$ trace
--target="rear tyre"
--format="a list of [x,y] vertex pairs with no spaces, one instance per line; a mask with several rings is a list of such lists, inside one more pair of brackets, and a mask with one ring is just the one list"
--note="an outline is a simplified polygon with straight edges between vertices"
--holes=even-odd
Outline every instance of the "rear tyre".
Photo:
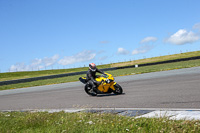
[[114,85],[115,91],[113,91],[114,93],[118,95],[118,94],[122,94],[123,92],[123,91],[122,87],[118,84],[117,83]]
[[92,86],[90,84],[86,84],[85,87],[85,91],[88,95],[93,96],[97,96],[97,93],[93,91]]

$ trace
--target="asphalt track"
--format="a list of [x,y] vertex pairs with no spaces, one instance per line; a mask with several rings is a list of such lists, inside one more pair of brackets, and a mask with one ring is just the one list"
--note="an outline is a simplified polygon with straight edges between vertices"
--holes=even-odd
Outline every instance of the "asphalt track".
[[101,95],[94,97],[89,96],[85,93],[83,89],[84,85],[79,82],[67,83],[61,84],[27,88],[11,90],[0,91],[0,110],[18,110],[41,109],[56,109],[79,108],[135,108],[166,109],[200,109],[200,67],[193,67],[195,68],[190,68],[167,71],[135,75],[125,76],[115,78],[117,82],[121,85],[124,90],[124,95]]

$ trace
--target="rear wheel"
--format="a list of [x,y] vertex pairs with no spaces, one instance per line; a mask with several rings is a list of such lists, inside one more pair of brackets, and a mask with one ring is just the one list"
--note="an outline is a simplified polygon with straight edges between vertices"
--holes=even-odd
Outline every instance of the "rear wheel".
[[112,91],[116,94],[122,94],[123,92],[123,91],[122,87],[118,84],[117,83],[114,85],[115,91]]
[[86,84],[85,87],[85,91],[88,95],[93,96],[97,96],[97,93],[94,92],[91,85],[90,84]]

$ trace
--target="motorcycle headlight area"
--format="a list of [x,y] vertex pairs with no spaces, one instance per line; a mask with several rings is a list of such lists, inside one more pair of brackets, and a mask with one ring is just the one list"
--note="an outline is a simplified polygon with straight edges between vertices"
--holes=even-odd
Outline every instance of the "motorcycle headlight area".
[[112,81],[110,79],[106,79],[105,81],[106,83],[110,83]]

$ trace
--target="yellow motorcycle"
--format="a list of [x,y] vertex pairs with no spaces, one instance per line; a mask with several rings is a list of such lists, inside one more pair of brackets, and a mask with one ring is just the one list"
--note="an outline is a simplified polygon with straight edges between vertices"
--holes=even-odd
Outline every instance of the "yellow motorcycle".
[[96,92],[97,94],[94,94],[92,88],[92,87],[87,81],[86,77],[80,77],[79,79],[84,85],[85,83],[85,91],[88,95],[95,96],[98,94],[105,94],[111,93],[113,92],[115,94],[122,94],[123,92],[123,90],[121,86],[115,82],[114,83],[114,78],[111,74],[105,73],[106,75],[97,76],[95,80],[101,83],[98,85],[97,86],[97,92]]

